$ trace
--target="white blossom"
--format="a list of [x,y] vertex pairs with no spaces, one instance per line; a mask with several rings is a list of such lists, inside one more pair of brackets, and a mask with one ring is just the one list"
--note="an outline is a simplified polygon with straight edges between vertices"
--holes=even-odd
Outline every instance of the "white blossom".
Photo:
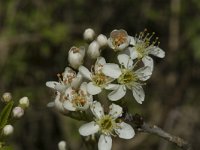
[[3,134],[7,136],[13,133],[14,129],[12,125],[5,125],[3,129]]
[[84,39],[90,41],[92,41],[94,39],[95,35],[95,33],[93,29],[89,28],[85,30],[83,34]]
[[85,48],[83,47],[78,48],[74,46],[69,50],[68,55],[68,61],[71,67],[75,69],[77,69],[81,64],[82,66],[83,62],[85,54]]
[[70,87],[65,91],[65,100],[63,104],[63,107],[67,110],[71,111],[75,111],[80,110],[78,111],[83,111],[88,109],[93,100],[93,96],[88,93],[86,87],[87,89],[87,83],[85,82],[83,82],[78,90],[76,90]]
[[61,150],[67,150],[66,147],[66,142],[64,141],[60,141],[58,144],[58,149]]
[[88,58],[95,59],[100,56],[100,46],[98,42],[96,41],[92,41],[94,42],[91,42],[89,46],[87,51],[87,55],[90,57]]
[[101,48],[102,47],[103,47],[107,45],[107,42],[108,40],[106,36],[102,34],[98,35],[98,36],[96,40],[99,44]]
[[105,64],[102,70],[102,72],[106,75],[111,77],[117,79],[117,84],[111,84],[107,89],[113,90],[112,92],[108,94],[108,98],[112,101],[116,101],[124,97],[126,93],[127,89],[132,90],[133,95],[137,102],[141,104],[144,100],[145,96],[144,91],[142,87],[143,83],[140,81],[145,81],[150,78],[150,77],[152,73],[151,69],[148,67],[143,67],[135,71],[133,70],[135,66],[134,67],[133,61],[128,55],[124,54],[120,54],[119,56],[118,54],[118,60],[121,66],[121,68],[116,64]]
[[2,101],[4,102],[8,102],[12,100],[12,96],[10,92],[7,92],[3,94],[2,97]]
[[91,104],[91,110],[95,117],[94,121],[87,123],[83,125],[79,128],[79,133],[84,136],[86,136],[94,134],[98,132],[100,133],[100,137],[98,143],[98,149],[101,150],[111,150],[112,146],[112,138],[110,137],[118,135],[121,138],[126,139],[130,139],[134,137],[135,133],[133,128],[128,124],[118,119],[122,114],[122,108],[119,106],[115,104],[110,105],[109,109],[110,109],[109,113],[108,114],[104,114],[104,110],[100,103],[96,101],[95,100],[92,106]]
[[130,43],[130,37],[125,30],[121,29],[119,30],[113,30],[110,34],[110,38],[108,40],[108,44],[110,47],[111,48],[115,51],[121,51],[128,47]]
[[23,107],[25,108],[29,107],[29,101],[28,97],[23,97],[19,100],[19,104]]
[[24,114],[24,109],[18,106],[16,107],[14,107],[12,111],[13,117],[16,118],[21,118]]
[[163,58],[165,57],[165,53],[162,49],[155,45],[156,44],[158,39],[156,37],[155,41],[151,42],[152,36],[153,38],[154,33],[153,32],[151,36],[149,33],[146,33],[146,29],[145,31],[140,33],[138,37],[133,37],[131,38],[131,42],[130,44],[134,47],[129,47],[128,49],[130,53],[130,57],[133,59],[141,59],[145,66],[149,66],[153,71],[153,59],[148,55],[153,55],[159,57],[159,58]]
[[94,69],[90,72],[86,67],[82,66],[79,67],[79,71],[83,76],[84,77],[89,80],[91,81],[87,84],[87,90],[89,94],[94,95],[99,94],[102,90],[103,89],[107,86],[110,85],[108,84],[114,80],[114,79],[111,78],[107,76],[102,72],[102,67],[103,69],[104,64],[106,64],[106,62],[104,58],[102,57],[98,57],[94,67],[91,69]]

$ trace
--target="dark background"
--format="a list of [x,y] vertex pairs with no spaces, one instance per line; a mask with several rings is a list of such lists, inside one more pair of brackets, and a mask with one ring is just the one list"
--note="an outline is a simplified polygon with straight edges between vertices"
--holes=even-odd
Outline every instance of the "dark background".
[[[188,140],[192,144],[194,149],[199,149],[200,145],[200,121],[199,117],[200,113],[200,40],[200,0],[124,0],[122,1],[112,0],[26,0],[0,0],[0,94],[7,91],[12,92],[16,101],[23,96],[29,96],[31,105],[23,118],[15,124],[15,135],[9,140],[16,150],[56,150],[58,141],[65,139],[73,150],[82,148],[81,137],[79,136],[78,129],[81,124],[69,118],[63,116],[57,112],[46,107],[46,104],[54,99],[54,94],[45,86],[45,82],[49,80],[57,80],[56,74],[62,72],[67,65],[67,53],[71,46],[83,44],[82,35],[85,29],[89,27],[94,29],[97,34],[103,33],[108,36],[113,29],[124,29],[132,36],[146,28],[151,32],[155,32],[161,42],[160,47],[165,50],[167,56],[163,59],[155,58],[155,67],[153,75],[145,87],[146,97],[145,101],[143,105],[139,105],[134,102],[133,112],[139,113],[144,117],[147,122],[158,125],[167,131]],[[138,134],[133,140],[123,140],[116,138],[113,143],[113,150],[127,149],[148,150],[175,150],[179,148],[153,135],[145,134]]]

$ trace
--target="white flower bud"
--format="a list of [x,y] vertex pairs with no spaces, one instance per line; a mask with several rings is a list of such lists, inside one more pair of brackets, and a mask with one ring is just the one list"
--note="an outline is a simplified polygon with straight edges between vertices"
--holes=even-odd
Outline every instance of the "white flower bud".
[[58,149],[61,150],[66,150],[66,142],[64,141],[60,141],[58,144]]
[[2,99],[3,102],[7,102],[11,101],[12,97],[11,93],[7,92],[3,94]]
[[97,41],[101,47],[108,45],[107,44],[107,37],[105,35],[102,34],[98,35],[97,40]]
[[17,106],[18,107],[14,107],[12,111],[14,119],[15,118],[20,118],[24,115],[24,111],[21,107]]
[[19,104],[24,108],[30,107],[29,106],[29,101],[28,97],[23,97],[19,100]]
[[98,42],[94,41],[91,43],[90,44],[88,48],[87,53],[87,54],[90,58],[95,59],[100,56],[100,44],[99,46]]
[[94,40],[95,33],[93,29],[89,28],[85,30],[83,34],[84,39],[90,41]]
[[68,59],[69,63],[72,68],[76,69],[81,65],[83,64],[83,60],[85,55],[85,49],[84,47],[76,48],[78,47],[73,47],[69,50],[68,55]]
[[12,134],[14,130],[13,126],[11,125],[8,125],[4,126],[3,130],[3,134],[7,136],[8,135]]

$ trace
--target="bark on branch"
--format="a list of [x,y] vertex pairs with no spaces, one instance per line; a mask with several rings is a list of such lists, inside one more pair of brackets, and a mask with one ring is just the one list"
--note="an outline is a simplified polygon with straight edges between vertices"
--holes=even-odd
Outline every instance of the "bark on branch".
[[158,136],[168,141],[173,143],[180,148],[184,150],[192,150],[192,148],[190,144],[188,142],[181,138],[177,136],[175,136],[167,132],[155,125],[150,125],[143,121],[143,119],[140,115],[136,114],[137,115],[133,115],[127,114],[129,115],[126,115],[125,119],[129,121],[134,125],[135,129],[139,132],[143,132],[153,134]]

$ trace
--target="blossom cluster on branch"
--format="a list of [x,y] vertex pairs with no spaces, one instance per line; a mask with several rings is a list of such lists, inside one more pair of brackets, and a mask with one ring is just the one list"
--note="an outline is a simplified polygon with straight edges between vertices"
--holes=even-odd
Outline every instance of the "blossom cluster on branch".
[[[165,57],[165,53],[159,46],[158,38],[154,38],[154,33],[150,34],[145,30],[137,35],[131,37],[124,29],[117,30],[113,30],[108,38],[102,34],[95,36],[94,30],[89,28],[82,34],[87,43],[86,45],[77,47],[75,46],[71,47],[68,53],[68,58],[69,66],[67,66],[62,74],[58,74],[58,81],[50,81],[46,82],[46,85],[56,91],[55,101],[49,103],[48,106],[53,106],[58,109],[61,113],[78,120],[88,121],[90,123],[83,124],[79,129],[79,133],[83,136],[89,136],[98,133],[99,137],[98,146],[98,150],[110,150],[112,147],[112,137],[117,136],[124,139],[130,139],[134,137],[135,132],[132,126],[126,123],[123,117],[124,108],[132,101],[125,103],[119,103],[119,101],[123,101],[125,96],[129,90],[132,92],[133,98],[130,99],[135,99],[137,103],[142,104],[145,99],[145,94],[143,87],[151,76],[153,71],[154,61],[153,63],[152,55],[161,58]],[[114,57],[115,56],[117,60],[114,64],[114,58],[109,59],[101,55],[103,51],[107,52],[112,51]],[[109,61],[113,59],[113,63]]]

